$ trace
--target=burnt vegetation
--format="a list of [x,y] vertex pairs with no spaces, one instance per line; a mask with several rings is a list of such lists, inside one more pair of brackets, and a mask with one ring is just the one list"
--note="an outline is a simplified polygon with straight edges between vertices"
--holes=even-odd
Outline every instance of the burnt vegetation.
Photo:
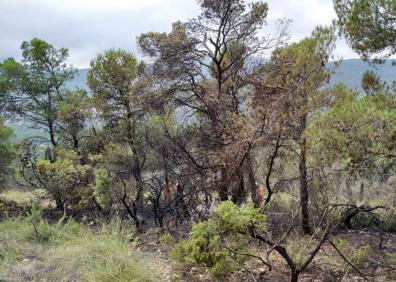
[[[166,245],[175,266],[174,280],[203,279],[267,281],[314,281],[339,281],[356,277],[370,281],[391,281],[396,278],[396,105],[394,85],[384,83],[371,71],[362,78],[363,93],[357,93],[342,84],[328,85],[333,70],[326,66],[332,60],[338,32],[367,60],[385,50],[394,53],[394,1],[333,1],[338,17],[333,26],[317,27],[311,35],[294,44],[289,42],[288,21],[279,21],[278,30],[269,32],[266,22],[269,6],[261,1],[247,4],[242,0],[199,0],[202,14],[185,22],[176,21],[169,33],[147,32],[137,38],[141,60],[126,50],[110,49],[92,59],[87,78],[89,93],[82,89],[69,89],[66,84],[75,76],[76,69],[67,63],[68,51],[36,38],[21,44],[23,60],[8,59],[0,63],[0,108],[4,119],[24,122],[44,133],[39,136],[31,136],[18,144],[11,144],[11,128],[0,123],[0,181],[6,196],[8,190],[39,191],[34,203],[23,206],[4,197],[0,198],[0,218],[7,224],[10,217],[22,217],[32,208],[29,218],[34,238],[43,241],[42,233],[55,222],[67,230],[74,220],[95,229],[102,223],[117,219],[126,223],[121,232],[134,234],[134,246],[152,246],[144,240],[150,237],[155,229],[162,246]],[[197,267],[210,269],[209,277],[199,276]],[[180,263],[184,267],[194,265],[187,274],[180,270]],[[362,38],[370,27],[373,38]],[[32,216],[38,205],[42,211],[37,217]],[[96,281],[93,275],[80,280]],[[123,267],[128,268],[129,260],[122,260]]]

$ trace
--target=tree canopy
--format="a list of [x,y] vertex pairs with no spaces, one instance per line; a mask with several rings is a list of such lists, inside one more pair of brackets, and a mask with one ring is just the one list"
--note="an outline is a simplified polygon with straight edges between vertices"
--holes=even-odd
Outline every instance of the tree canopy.
[[396,2],[393,0],[334,0],[334,5],[338,18],[337,23],[343,33],[353,49],[366,59],[373,55],[390,56],[396,52]]

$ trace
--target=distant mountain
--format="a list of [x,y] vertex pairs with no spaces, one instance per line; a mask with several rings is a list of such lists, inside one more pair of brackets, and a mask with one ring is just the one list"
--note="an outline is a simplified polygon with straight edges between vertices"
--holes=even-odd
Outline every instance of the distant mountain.
[[[387,82],[391,82],[396,80],[396,65],[394,66],[391,64],[396,64],[396,60],[388,60],[383,64],[371,65],[359,59],[349,59],[341,62],[339,66],[337,66],[333,63],[328,63],[328,68],[334,71],[334,72],[329,83],[332,85],[339,82],[342,82],[352,89],[361,90],[361,79],[364,72],[368,70],[372,70],[376,71],[381,79]],[[89,69],[79,69],[75,78],[66,85],[72,89],[77,87],[89,90],[86,80]]]
[[[368,70],[372,70],[376,71],[381,79],[387,82],[390,82],[396,80],[396,65],[394,66],[391,64],[396,64],[396,60],[388,60],[383,64],[371,65],[359,59],[349,59],[343,61],[337,68],[333,62],[328,64],[329,69],[336,71],[331,77],[330,84],[332,85],[338,82],[342,82],[346,84],[349,88],[361,90],[361,79],[364,72]],[[70,89],[79,88],[89,90],[86,79],[89,69],[78,69],[77,73],[74,79],[70,81],[66,84]],[[2,60],[0,57],[0,63]]]
[[79,69],[78,68],[77,73],[73,80],[70,81],[66,83],[66,86],[71,89],[77,88],[81,88],[87,90],[89,90],[89,88],[87,84],[87,76],[89,69]]
[[335,64],[331,63],[327,66],[331,69],[335,71],[331,78],[330,83],[332,85],[338,82],[342,82],[352,89],[360,91],[362,90],[361,85],[361,80],[364,72],[368,70],[372,70],[376,72],[383,81],[387,82],[391,82],[396,80],[396,65],[396,60],[388,60],[383,64],[371,65],[359,59],[351,59],[340,62],[342,63],[338,66],[335,66]]

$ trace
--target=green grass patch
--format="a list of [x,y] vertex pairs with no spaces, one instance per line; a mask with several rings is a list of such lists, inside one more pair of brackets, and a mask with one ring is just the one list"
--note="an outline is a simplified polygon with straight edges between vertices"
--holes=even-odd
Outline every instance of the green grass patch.
[[[122,224],[119,219],[94,230],[73,221],[51,225],[42,220],[36,221],[33,215],[28,217],[10,218],[0,222],[0,279],[7,279],[19,281],[33,280],[38,281],[60,281],[65,280],[92,281],[161,281],[161,276],[155,265],[159,265],[150,255],[132,249],[129,243],[134,230],[131,226]],[[26,273],[26,263],[30,263],[28,269],[31,273]]]

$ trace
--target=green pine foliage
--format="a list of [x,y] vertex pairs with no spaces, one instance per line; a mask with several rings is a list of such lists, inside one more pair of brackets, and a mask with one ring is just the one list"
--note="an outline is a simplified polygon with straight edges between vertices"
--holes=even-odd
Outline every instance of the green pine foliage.
[[96,181],[95,190],[95,196],[96,200],[101,207],[104,208],[108,207],[109,201],[108,196],[111,183],[111,181],[109,178],[107,171],[103,169],[99,169],[95,171],[95,183]]
[[240,269],[243,263],[249,257],[238,254],[249,252],[249,236],[245,234],[249,233],[249,228],[253,223],[257,231],[265,231],[265,218],[260,209],[255,208],[249,204],[243,207],[239,207],[231,202],[227,201],[222,203],[212,212],[209,220],[194,225],[188,239],[180,242],[173,248],[172,253],[173,257],[183,260],[190,261],[209,267],[213,273],[220,276],[236,270]]
[[396,133],[396,112],[394,109],[396,102],[394,96],[381,93],[360,97],[355,94],[350,92],[343,85],[336,85],[334,91],[337,93],[330,108],[319,112],[307,133],[311,138],[312,148],[322,152],[323,153],[317,155],[332,161],[343,160],[350,166],[358,167],[362,164],[372,168],[382,166],[390,166],[394,165],[394,157],[396,154],[396,143],[393,141]]
[[4,125],[4,121],[0,118],[0,189],[6,180],[6,176],[9,175],[10,171],[10,166],[13,159],[15,155],[14,154],[14,148],[12,145],[11,139],[13,134],[13,130],[11,128]]

